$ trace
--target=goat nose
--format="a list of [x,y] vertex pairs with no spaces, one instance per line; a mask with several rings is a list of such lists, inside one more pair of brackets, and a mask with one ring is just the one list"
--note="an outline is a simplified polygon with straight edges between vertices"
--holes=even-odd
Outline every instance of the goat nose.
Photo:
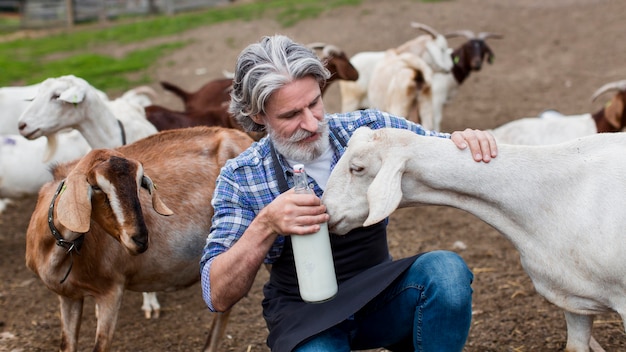
[[24,122],[19,122],[18,124],[18,128],[20,131],[27,127],[27,124]]

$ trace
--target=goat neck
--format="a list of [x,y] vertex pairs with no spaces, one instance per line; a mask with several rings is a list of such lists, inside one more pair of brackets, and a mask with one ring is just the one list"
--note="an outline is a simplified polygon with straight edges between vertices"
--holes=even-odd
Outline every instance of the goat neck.
[[126,135],[123,124],[115,116],[109,108],[106,102],[100,99],[93,99],[93,106],[89,109],[95,113],[85,113],[86,118],[76,127],[81,133],[92,148],[96,149],[103,148],[114,148],[126,144]]

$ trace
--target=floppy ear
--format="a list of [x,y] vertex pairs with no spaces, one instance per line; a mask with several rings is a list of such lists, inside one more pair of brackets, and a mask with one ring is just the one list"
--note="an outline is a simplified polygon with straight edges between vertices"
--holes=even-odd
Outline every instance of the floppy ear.
[[75,104],[82,102],[85,96],[86,92],[85,87],[81,86],[73,85],[61,93],[58,99],[62,101],[70,103]]
[[489,64],[493,64],[493,63],[495,59],[495,56],[492,50],[485,44],[484,48],[487,55],[486,54],[487,60],[486,60]]
[[59,200],[57,204],[57,217],[61,224],[73,232],[80,233],[85,233],[90,229],[91,211],[91,187],[87,181],[85,174],[78,172],[72,172],[67,178],[64,186],[59,195]]
[[384,160],[381,168],[373,181],[370,185],[367,192],[367,196],[369,207],[369,215],[362,226],[369,226],[375,224],[391,214],[398,206],[402,197],[401,182],[406,163],[406,158],[402,157],[392,157]]
[[162,201],[156,192],[157,188],[153,181],[149,177],[144,175],[142,181],[142,187],[146,188],[152,197],[152,205],[154,210],[158,213],[162,215],[166,215],[166,216],[174,214],[172,210],[167,207]]

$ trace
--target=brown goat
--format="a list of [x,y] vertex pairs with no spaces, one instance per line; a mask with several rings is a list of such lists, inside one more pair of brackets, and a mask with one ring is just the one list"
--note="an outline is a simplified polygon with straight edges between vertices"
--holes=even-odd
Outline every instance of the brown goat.
[[[199,260],[211,223],[213,209],[210,203],[219,171],[226,161],[238,155],[253,142],[246,134],[238,130],[214,127],[196,127],[162,132],[115,149],[97,149],[78,160],[53,167],[54,180],[42,186],[26,235],[26,266],[38,275],[47,287],[59,296],[62,326],[61,351],[76,351],[84,298],[92,295],[98,308],[96,338],[94,351],[106,351],[110,349],[124,290],[146,292],[179,290],[199,282]],[[228,317],[228,313],[215,315],[212,333],[205,347],[207,351],[215,351]],[[147,188],[149,192],[140,192],[141,187]]]
[[214,108],[221,108],[226,112],[230,98],[230,92],[232,88],[232,78],[219,78],[206,83],[198,90],[192,93],[188,92],[181,88],[171,83],[164,81],[159,82],[163,88],[170,91],[179,97],[182,101],[184,105],[184,113],[199,114]]
[[321,92],[323,95],[331,83],[337,80],[357,81],[359,74],[357,70],[351,63],[345,52],[339,48],[337,46],[323,43],[312,43],[307,45],[314,50],[321,50],[320,58],[331,75],[330,77],[321,88]]
[[[212,126],[230,128],[243,130],[240,124],[238,124],[233,116],[227,112],[226,108],[214,107],[207,108],[202,112],[188,112],[176,111],[157,105],[145,106],[146,118],[160,131],[199,126]],[[263,132],[246,132],[250,137],[257,141],[266,134]]]
[[[209,81],[198,90],[192,93],[185,90],[171,83],[164,81],[160,82],[162,87],[180,97],[184,106],[184,111],[174,111],[164,107],[155,105],[146,107],[146,118],[160,131],[176,128],[180,128],[203,125],[210,126],[218,126],[241,129],[240,125],[228,111],[228,107],[232,85],[232,78],[220,78]],[[347,80],[358,80],[358,71],[353,67],[345,53],[336,46],[320,43],[313,43],[308,46],[313,50],[321,50],[320,59],[332,75],[321,88],[323,94],[331,82],[338,79]],[[253,139],[258,140],[263,137],[266,133],[250,132],[249,134]]]

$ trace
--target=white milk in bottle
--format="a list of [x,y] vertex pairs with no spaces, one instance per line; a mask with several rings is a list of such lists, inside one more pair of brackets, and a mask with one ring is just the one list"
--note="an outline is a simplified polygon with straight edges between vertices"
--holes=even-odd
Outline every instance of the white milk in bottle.
[[[296,235],[290,236],[293,249],[296,270],[300,293],[303,300],[310,303],[317,303],[333,299],[337,292],[337,283],[327,223],[325,222],[320,224],[320,229],[317,233],[305,235]],[[309,188],[307,176],[301,163],[294,166],[294,181],[296,193],[315,193]]]

